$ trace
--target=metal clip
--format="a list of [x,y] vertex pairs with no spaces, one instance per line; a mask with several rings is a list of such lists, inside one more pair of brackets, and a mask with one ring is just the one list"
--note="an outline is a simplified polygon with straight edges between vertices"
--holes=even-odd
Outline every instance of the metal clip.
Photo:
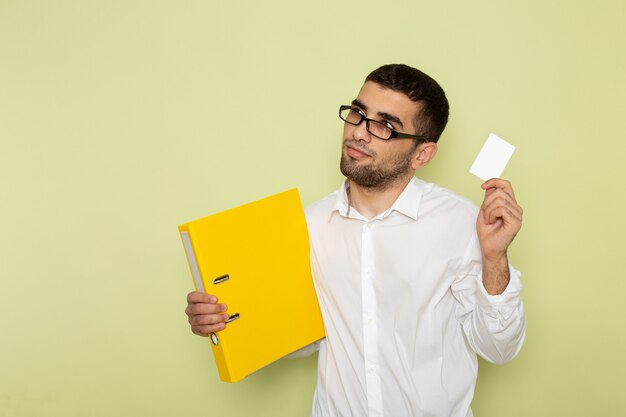
[[229,278],[230,278],[228,274],[224,274],[226,275],[223,275],[214,279],[213,282],[214,285],[216,285],[224,282],[229,280]]
[[229,317],[225,322],[225,323],[229,323],[240,318],[240,314],[239,313],[235,313],[235,314],[229,316]]

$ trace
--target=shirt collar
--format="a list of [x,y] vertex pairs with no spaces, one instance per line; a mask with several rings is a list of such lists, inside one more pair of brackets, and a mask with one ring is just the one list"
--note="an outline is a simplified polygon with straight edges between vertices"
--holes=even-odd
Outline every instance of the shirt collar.
[[[385,213],[381,213],[377,218],[386,218],[391,212],[396,211],[416,221],[421,199],[424,191],[425,183],[420,179],[413,177],[391,207]],[[331,213],[337,212],[344,217],[350,217],[351,211],[348,200],[348,196],[349,182],[346,180],[336,193],[335,201]]]
[[397,211],[414,220],[417,220],[420,203],[424,190],[424,182],[414,176],[397,199],[392,206],[391,209]]
[[346,179],[341,186],[335,193],[336,195],[335,202],[331,211],[331,213],[337,212],[344,217],[348,217],[350,209],[348,199],[348,195],[349,183]]

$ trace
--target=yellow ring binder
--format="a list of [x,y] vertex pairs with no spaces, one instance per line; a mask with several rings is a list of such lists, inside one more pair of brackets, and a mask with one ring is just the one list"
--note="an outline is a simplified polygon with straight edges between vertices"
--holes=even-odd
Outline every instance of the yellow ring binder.
[[[286,355],[324,337],[323,323],[311,274],[309,242],[305,218],[297,188],[181,225],[179,230],[197,291],[215,294],[220,301],[232,307],[235,313],[230,315],[225,329],[210,337],[219,375],[223,381],[234,382]],[[267,340],[269,304],[278,305],[289,314],[271,324],[272,338],[266,343],[258,343],[259,340]]]

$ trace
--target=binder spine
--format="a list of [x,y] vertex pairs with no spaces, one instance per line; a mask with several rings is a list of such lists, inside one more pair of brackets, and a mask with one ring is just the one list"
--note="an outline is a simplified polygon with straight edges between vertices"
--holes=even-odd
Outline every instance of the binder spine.
[[195,254],[189,233],[188,231],[184,230],[180,230],[180,234],[182,239],[189,266],[193,277],[194,283],[196,290],[201,292],[205,292],[205,291]]
[[[242,378],[235,379],[230,371],[231,365],[227,354],[223,346],[219,341],[219,336],[213,333],[210,336],[213,353],[215,358],[218,371],[221,380],[225,382],[236,382]],[[179,230],[183,243],[189,266],[192,274],[195,287],[197,291],[206,292],[205,289],[190,235],[188,230],[181,229]],[[228,275],[216,278],[216,281],[223,282],[228,279]]]

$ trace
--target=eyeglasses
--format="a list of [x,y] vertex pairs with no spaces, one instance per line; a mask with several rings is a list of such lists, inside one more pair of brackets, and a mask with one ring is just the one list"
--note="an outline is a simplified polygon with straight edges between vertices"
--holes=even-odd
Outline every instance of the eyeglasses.
[[349,105],[341,105],[339,111],[339,117],[345,122],[356,126],[360,124],[364,121],[366,122],[366,129],[369,133],[382,140],[388,140],[394,138],[409,138],[427,142],[430,140],[423,136],[398,132],[392,128],[390,124],[367,118],[357,109]]

